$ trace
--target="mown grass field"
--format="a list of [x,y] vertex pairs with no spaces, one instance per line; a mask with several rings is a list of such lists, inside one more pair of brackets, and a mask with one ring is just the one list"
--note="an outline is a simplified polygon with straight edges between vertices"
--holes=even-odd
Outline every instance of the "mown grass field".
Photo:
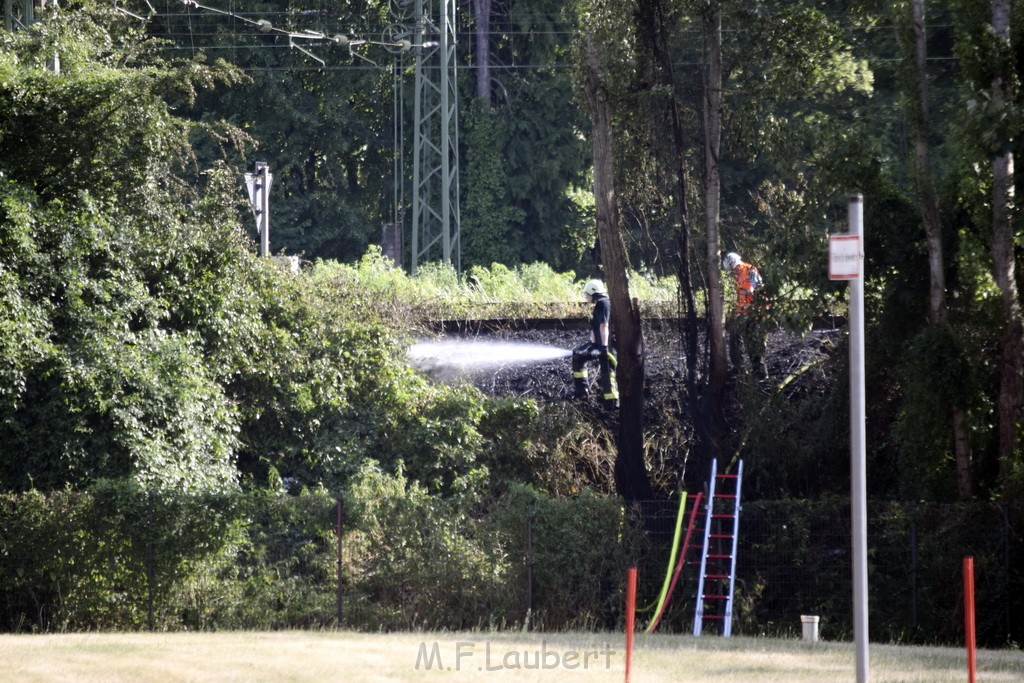
[[[624,681],[624,640],[622,634],[418,633],[286,632],[163,633],[32,635],[0,635],[0,681],[153,681],[342,681],[346,683],[396,681]],[[847,643],[805,643],[798,640],[638,635],[631,676],[634,682],[724,681],[741,682],[850,681],[855,677],[853,644]],[[967,680],[965,652],[954,648],[871,645],[871,681],[936,683]],[[979,682],[1024,682],[1024,653],[1018,650],[983,650],[978,653]]]

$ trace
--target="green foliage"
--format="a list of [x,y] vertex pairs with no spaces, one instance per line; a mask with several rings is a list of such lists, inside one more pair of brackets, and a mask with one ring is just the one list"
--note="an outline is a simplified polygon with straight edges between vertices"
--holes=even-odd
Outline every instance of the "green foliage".
[[151,594],[158,609],[162,609],[179,579],[191,573],[191,565],[234,540],[232,511],[212,499],[185,497],[155,497],[130,486],[102,483],[89,494],[69,492],[43,495],[37,492],[0,496],[0,546],[3,617],[4,630],[131,629],[144,627],[148,620],[148,601]]
[[[138,64],[137,32],[111,33],[120,25],[113,12],[90,4],[45,27],[45,34],[68,52],[60,79],[29,58],[35,33],[5,35],[0,47],[8,68],[0,85],[0,159],[4,269],[4,295],[12,304],[5,323],[15,327],[0,365],[14,374],[0,425],[4,440],[0,469],[5,487],[21,489],[37,484],[49,488],[83,484],[107,477],[129,478],[153,486],[190,490],[221,489],[234,484],[235,411],[211,367],[205,365],[199,336],[173,324],[171,311],[180,311],[175,295],[199,284],[194,280],[168,288],[165,267],[176,246],[174,236],[194,233],[203,237],[224,227],[202,222],[202,200],[190,209],[171,202],[199,198],[170,174],[188,160],[188,126],[173,115],[167,97],[213,79],[216,73],[199,65]],[[174,188],[181,194],[173,200],[159,194]]]
[[[507,209],[517,220],[518,233],[526,238],[517,241],[513,258],[479,259],[469,262],[483,266],[495,260],[512,265],[544,261],[557,270],[580,269],[583,250],[573,243],[574,236],[589,232],[585,249],[593,247],[594,226],[574,194],[593,194],[587,176],[590,155],[585,133],[589,128],[584,113],[573,103],[572,71],[559,67],[568,61],[568,50],[564,36],[575,31],[577,26],[562,0],[520,0],[493,6],[490,27],[492,64],[513,66],[513,70],[494,70],[492,106],[472,105],[489,110],[488,123],[501,132],[496,148],[490,151],[504,164],[499,174],[504,179],[490,203],[497,202],[497,210]],[[472,188],[464,181],[466,207],[477,202]],[[463,226],[463,239],[471,238]],[[476,179],[464,171],[464,177]]]
[[[395,317],[420,307],[417,297],[428,291],[436,279],[411,279],[381,262],[378,256],[368,255],[356,268],[324,263],[316,267],[310,277],[318,285],[310,290],[320,292],[309,312],[322,317],[321,324],[326,327],[346,321],[341,337],[328,346],[337,355],[330,366],[345,369],[341,376],[347,389],[343,401],[336,404],[315,400],[310,405],[316,420],[294,420],[300,424],[313,424],[325,439],[332,439],[335,446],[320,450],[330,457],[310,464],[301,481],[340,485],[361,461],[371,459],[390,472],[402,470],[432,493],[474,497],[491,488],[504,486],[503,477],[491,475],[489,465],[496,464],[504,471],[515,471],[517,455],[509,445],[523,443],[517,435],[525,425],[516,423],[511,416],[528,417],[534,410],[526,400],[491,400],[470,386],[454,387],[430,383],[407,367],[397,336],[381,321],[380,311],[391,311]],[[319,372],[303,378],[301,386],[315,386],[324,374]],[[282,463],[273,463],[283,476],[296,476],[294,469],[286,472]],[[409,321],[390,320],[393,325],[409,325]],[[500,463],[497,454],[506,454],[508,459]]]
[[[588,313],[581,294],[584,282],[573,271],[559,272],[543,262],[507,266],[499,263],[471,267],[462,279],[449,264],[433,262],[422,265],[414,278],[382,256],[379,247],[374,246],[354,265],[326,261],[318,262],[310,275],[322,287],[333,281],[360,292],[361,300],[368,301],[375,314],[397,327],[409,327],[410,318],[417,322],[451,319],[542,317],[585,317]],[[642,309],[649,315],[665,315],[674,309],[677,283],[673,277],[661,278],[651,273],[631,273],[631,295],[639,299]]]
[[507,486],[519,482],[536,480],[540,472],[547,471],[546,463],[534,461],[531,451],[540,433],[541,409],[536,402],[514,397],[491,401],[488,411],[480,418],[477,428],[485,444],[479,457],[480,463],[488,469],[492,483],[492,491],[499,494]]
[[[531,561],[533,624],[542,629],[568,628],[583,629],[615,626],[622,609],[621,582],[633,550],[629,544],[637,539],[630,533],[625,513],[619,501],[584,491],[572,498],[552,498],[523,485],[513,487],[498,503],[493,520],[496,532],[506,539],[508,557],[527,558]],[[515,585],[525,585],[527,565],[520,562],[510,568],[509,581]],[[527,546],[527,529],[530,533],[529,550]]]
[[[959,110],[958,117],[964,133],[962,150],[972,159],[986,159],[1014,148],[1022,126],[1019,65],[1016,54],[1019,38],[1015,30],[1009,41],[1000,39],[992,27],[992,4],[968,0],[956,0],[949,3],[956,33],[955,53],[960,66]],[[1017,93],[1012,99],[993,98],[992,85],[998,73],[1008,93]],[[1012,28],[1019,27],[1020,15],[1019,8],[1009,20]]]
[[495,537],[480,533],[475,521],[450,501],[429,495],[425,489],[401,474],[390,476],[371,466],[362,470],[352,489],[355,530],[346,537],[349,579],[352,588],[348,603],[352,621],[370,629],[450,628],[461,629],[502,624],[510,615],[502,610],[510,587],[507,583],[508,557],[495,547]]
[[[871,640],[928,644],[962,641],[962,625],[948,615],[962,608],[962,558],[974,556],[977,576],[988,578],[978,582],[978,638],[998,647],[1006,643],[1008,622],[1006,608],[1018,600],[1009,594],[1000,598],[998,584],[1020,580],[1020,572],[1005,558],[1006,536],[1017,514],[1013,509],[989,504],[954,505],[875,503],[868,505],[869,581],[872,591]],[[851,630],[849,500],[840,498],[817,501],[786,500],[744,503],[747,532],[741,542],[739,569],[734,629],[747,634],[786,633],[793,614],[829,615],[823,621],[822,638],[845,638]]]
[[7,410],[17,405],[26,388],[28,375],[32,366],[47,356],[50,350],[47,341],[49,326],[45,305],[31,299],[21,288],[24,276],[39,269],[39,259],[36,252],[32,232],[33,224],[31,206],[8,182],[0,180],[0,409]]
[[759,387],[739,387],[737,398],[743,410],[752,416],[749,429],[735,452],[745,460],[744,496],[756,500],[770,500],[789,497],[816,499],[823,495],[840,495],[849,488],[848,445],[849,415],[848,405],[849,389],[842,376],[848,372],[842,348],[825,350],[832,357],[804,359],[767,398]]
[[481,396],[473,387],[458,388],[426,385],[394,417],[394,423],[379,435],[377,457],[390,471],[407,469],[412,479],[420,483],[430,492],[452,495],[474,495],[488,479],[487,468],[476,460],[484,441],[476,426],[486,411]]
[[[955,330],[946,325],[932,325],[925,328],[908,345],[899,365],[904,403],[893,431],[894,437],[899,440],[902,463],[899,471],[906,477],[901,486],[902,497],[930,500],[953,500],[956,496],[950,417],[954,407],[962,409],[974,423],[984,414],[980,388],[991,381],[983,376],[985,364],[977,359],[978,350],[966,348]],[[984,432],[970,428],[978,443],[971,444],[976,451]]]
[[873,90],[873,72],[868,60],[857,55],[843,24],[865,20],[857,13],[840,21],[830,17],[819,7],[803,4],[775,7],[769,12],[748,12],[741,9],[738,18],[748,30],[739,33],[731,32],[731,44],[724,48],[746,56],[729,75],[745,87],[734,100],[733,106],[742,118],[735,123],[751,130],[734,131],[740,141],[763,153],[795,152],[794,144],[806,144],[809,137],[823,133],[833,117],[843,115],[838,106],[862,105]]
[[[390,72],[353,59],[348,49],[305,44],[326,63],[327,69],[310,69],[319,65],[302,51],[290,48],[290,40],[281,34],[265,34],[236,19],[203,11],[170,12],[145,26],[151,36],[170,42],[169,53],[186,47],[192,55],[221,55],[247,74],[241,81],[201,92],[184,113],[195,121],[229,120],[252,137],[253,147],[227,150],[236,168],[251,168],[254,161],[267,161],[274,176],[272,250],[306,254],[310,257],[354,259],[379,237],[382,222],[394,220],[392,164],[398,152],[393,145],[395,93]],[[306,7],[291,0],[270,0],[246,4],[244,13],[269,17],[275,28],[300,33],[311,30],[327,35],[372,36],[378,40],[386,23],[386,4],[360,3],[335,7],[329,12],[309,14]],[[196,149],[200,167],[206,167],[225,152],[217,142],[210,139]],[[238,217],[251,220],[248,210],[239,207]]]
[[471,104],[466,120],[464,140],[467,146],[466,175],[473,180],[467,187],[465,200],[461,205],[460,233],[462,246],[461,258],[464,266],[496,262],[513,263],[521,259],[522,237],[521,224],[525,216],[525,211],[510,204],[507,187],[506,167],[500,154],[501,148],[507,137],[495,112],[484,99],[476,98]]
[[[663,554],[651,551],[634,520],[616,499],[587,493],[574,497],[551,497],[519,484],[485,508],[466,508],[449,499],[431,495],[414,482],[367,465],[343,494],[341,546],[336,535],[338,499],[319,490],[301,496],[217,494],[187,495],[148,494],[132,487],[104,483],[90,492],[0,494],[0,631],[261,629],[331,627],[337,624],[338,552],[340,548],[343,625],[359,630],[513,628],[529,623],[545,630],[621,627],[625,567],[638,565],[664,570]],[[1019,507],[985,504],[947,505],[873,503],[868,507],[871,586],[887,599],[873,605],[872,640],[946,644],[962,639],[961,626],[948,616],[958,608],[961,559],[971,554],[976,564],[979,644],[1004,647],[1017,625],[1023,575],[1010,559],[1021,542]],[[849,503],[846,497],[819,501],[746,502],[740,540],[734,634],[791,634],[798,613],[829,615],[822,625],[825,638],[842,638],[849,630]],[[684,601],[662,626],[692,623]]]
[[556,497],[572,497],[585,490],[609,494],[615,491],[614,475],[615,449],[613,432],[599,420],[585,414],[570,403],[552,403],[542,406],[536,423],[535,436],[527,447],[526,460],[530,467],[531,476],[522,480],[530,483],[539,490]]
[[[61,629],[73,624],[95,628],[138,625],[142,622],[143,611],[137,598],[145,594],[146,586],[143,573],[128,565],[129,548],[121,530],[93,512],[92,501],[72,494],[47,498],[34,492],[22,496],[1,498],[3,522],[3,576],[5,616],[5,628],[17,631],[31,629]],[[127,596],[136,596],[134,605],[125,605]]]
[[[12,385],[22,387],[15,401],[5,406],[5,477],[8,486],[23,487],[31,480],[47,487],[111,476],[134,477],[141,483],[190,489],[223,487],[233,481],[234,411],[202,361],[202,350],[195,336],[158,328],[159,321],[167,317],[166,302],[150,295],[138,262],[140,224],[129,220],[119,222],[87,202],[78,209],[65,209],[63,202],[50,202],[35,208],[33,252],[9,265],[19,276],[17,294],[37,318],[19,329],[31,339],[33,329],[50,329],[46,345],[34,344],[36,351],[30,363],[20,363],[21,378]],[[7,362],[18,365],[25,352],[14,346]],[[8,207],[18,200],[8,194]]]
[[[101,3],[86,1],[29,31],[2,35],[0,42],[4,65],[0,103],[0,149],[6,176],[12,178],[32,178],[35,192],[44,199],[76,197],[84,189],[96,198],[139,210],[153,205],[153,195],[173,179],[168,176],[192,160],[187,135],[196,128],[173,114],[173,108],[190,102],[198,89],[220,83],[237,84],[241,74],[221,61],[211,66],[199,61],[167,62],[146,53],[136,23]],[[42,57],[53,49],[61,54],[61,74],[49,72]],[[49,45],[42,50],[38,40]]]
[[[197,62],[130,67],[140,36],[102,34],[117,25],[109,13],[75,13],[61,35],[70,43],[80,28],[124,59],[109,63],[85,47],[58,82],[43,70],[5,70],[0,107],[9,115],[0,126],[3,163],[0,293],[5,301],[2,370],[6,379],[0,421],[0,476],[5,489],[84,487],[103,478],[130,481],[154,490],[222,491],[242,483],[258,488],[273,482],[293,488],[342,485],[366,459],[375,458],[394,470],[404,465],[433,490],[476,496],[487,486],[487,466],[478,462],[493,441],[509,440],[513,427],[492,420],[487,438],[477,428],[489,414],[489,403],[474,390],[430,386],[405,365],[397,329],[406,330],[409,310],[425,290],[371,252],[354,268],[321,264],[311,274],[290,275],[268,260],[257,260],[236,219],[237,185],[223,164],[213,164],[200,184],[172,174],[191,159],[189,133],[210,132],[172,114],[168,84],[210,85],[210,74]],[[427,269],[432,286],[445,281],[462,288],[454,274]],[[48,132],[54,119],[67,119],[56,141]],[[18,54],[25,44],[7,40],[7,53]],[[98,119],[108,122],[107,135],[95,136]]]
[[[394,206],[396,183],[411,176],[414,107],[413,72],[409,56],[375,66],[376,50],[356,49],[368,59],[353,64],[350,51],[318,45],[309,46],[327,68],[313,70],[310,56],[286,46],[281,37],[263,34],[226,17],[204,16],[203,31],[198,31],[189,13],[170,13],[146,27],[149,33],[193,52],[227,56],[246,77],[198,95],[187,111],[194,121],[229,120],[246,132],[261,151],[230,150],[233,160],[244,166],[256,160],[267,161],[275,175],[273,247],[315,258],[354,260],[378,239],[381,223],[401,221],[409,206]],[[494,106],[483,102],[462,109],[463,178],[462,216],[463,262],[469,264],[546,260],[562,268],[575,267],[575,254],[562,258],[566,234],[582,221],[566,190],[580,184],[587,165],[586,145],[579,131],[583,121],[571,100],[569,75],[564,69],[533,66],[561,58],[564,47],[547,32],[561,29],[559,1],[542,10],[535,2],[495,7],[493,51],[520,67],[515,78],[496,78],[495,90],[502,101]],[[312,15],[293,0],[271,0],[246,5],[246,11],[274,17],[275,28],[374,38],[396,18],[387,3],[372,2],[334,8],[331,12]],[[207,140],[196,152],[201,167],[224,153],[220,145]],[[460,71],[456,79],[462,101],[470,102],[470,71]]]
[[322,491],[312,491],[299,496],[257,495],[206,500],[215,508],[230,510],[233,526],[227,541],[190,564],[188,573],[180,577],[162,605],[161,619],[168,629],[235,629],[321,628],[337,623],[336,598],[337,567],[336,500]]
[[[210,379],[208,370],[203,366],[199,347],[179,335],[169,336],[157,329],[123,349],[121,353],[110,353],[107,357],[116,362],[116,366],[103,368],[102,382],[113,381],[114,387],[99,387],[99,392],[113,396],[108,414],[113,432],[109,449],[134,461],[132,478],[143,487],[181,491],[200,490],[223,490],[235,483],[237,475],[234,465],[236,419],[234,406],[227,399],[222,388]],[[102,403],[104,398],[86,396],[85,403]],[[111,471],[106,474],[116,476],[119,472]]]

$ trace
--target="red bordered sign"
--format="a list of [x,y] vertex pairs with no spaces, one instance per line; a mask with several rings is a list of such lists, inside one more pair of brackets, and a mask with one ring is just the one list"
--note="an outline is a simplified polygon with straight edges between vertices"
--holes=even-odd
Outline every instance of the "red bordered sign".
[[829,279],[834,280],[855,280],[860,278],[863,260],[862,256],[860,235],[830,235],[829,240]]

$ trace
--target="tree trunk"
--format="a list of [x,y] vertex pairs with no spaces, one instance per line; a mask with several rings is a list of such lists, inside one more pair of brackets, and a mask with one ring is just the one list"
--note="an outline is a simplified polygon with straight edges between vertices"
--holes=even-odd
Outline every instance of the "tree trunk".
[[917,178],[928,251],[930,279],[929,283],[930,319],[934,322],[945,322],[946,310],[943,254],[940,213],[931,170],[929,139],[930,132],[928,79],[926,65],[926,44],[924,0],[913,0],[914,56],[915,54],[918,111],[915,116],[915,152],[917,168]]
[[611,111],[603,86],[595,47],[591,41],[587,47],[587,75],[585,88],[591,111],[593,127],[594,185],[598,238],[600,243],[601,257],[612,306],[612,324],[616,332],[618,356],[617,378],[620,396],[620,426],[617,441],[618,450],[615,467],[616,486],[625,501],[650,500],[653,496],[644,459],[643,427],[644,421],[644,350],[638,305],[630,299],[626,277],[626,260],[621,238],[618,209],[614,186],[614,164]]
[[[699,350],[699,328],[691,268],[692,251],[688,199],[688,174],[686,166],[686,143],[683,132],[680,100],[676,88],[674,64],[669,41],[670,37],[665,0],[640,0],[638,17],[644,42],[650,46],[653,54],[657,76],[654,80],[668,93],[668,111],[672,133],[675,170],[674,207],[676,214],[676,233],[678,241],[677,269],[681,314],[679,331],[683,342],[686,370],[685,380],[686,398],[698,436],[703,444],[709,444],[709,433],[700,403],[698,364]],[[703,451],[710,452],[711,447],[704,447]]]
[[475,53],[477,69],[477,96],[491,103],[491,84],[489,38],[491,12],[492,6],[492,0],[473,0],[476,42]]
[[708,397],[710,404],[708,414],[712,422],[711,433],[715,441],[714,452],[705,454],[705,463],[717,456],[724,427],[725,376],[726,372],[724,298],[720,264],[721,259],[720,238],[720,155],[722,108],[722,42],[721,9],[719,0],[710,0],[706,25],[706,36],[708,51],[704,77],[704,108],[703,117],[705,141],[704,195],[705,205],[706,259],[708,274],[708,303],[710,322],[710,381]]
[[[916,96],[917,110],[913,118],[915,134],[915,155],[918,187],[929,260],[929,316],[931,324],[944,325],[949,320],[945,292],[944,263],[941,220],[937,196],[935,191],[930,159],[930,106],[928,82],[924,0],[912,0],[912,18],[917,91]],[[956,476],[959,496],[963,499],[973,498],[972,454],[967,430],[965,413],[962,408],[954,406],[951,410],[952,435]]]
[[[1013,218],[1014,212],[1013,181],[1014,163],[1011,151],[998,153],[993,160],[993,231],[992,252],[995,279],[1002,293],[1004,317],[1000,389],[998,401],[1000,476],[1003,484],[1007,483],[1020,439],[1019,428],[1022,417],[1021,407],[1024,395],[1024,321],[1022,317],[1015,274]],[[1010,0],[992,0],[992,27],[996,38],[1010,54]],[[1011,81],[1006,75],[1004,65],[998,68],[991,87],[993,105],[1012,102]]]

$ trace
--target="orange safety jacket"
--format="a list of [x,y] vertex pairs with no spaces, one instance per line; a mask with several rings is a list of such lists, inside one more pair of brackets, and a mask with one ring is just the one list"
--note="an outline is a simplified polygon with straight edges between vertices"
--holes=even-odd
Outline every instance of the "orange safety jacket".
[[737,305],[736,310],[739,315],[748,315],[749,308],[753,301],[755,288],[760,285],[760,278],[756,267],[746,262],[741,262],[734,271],[736,282]]

